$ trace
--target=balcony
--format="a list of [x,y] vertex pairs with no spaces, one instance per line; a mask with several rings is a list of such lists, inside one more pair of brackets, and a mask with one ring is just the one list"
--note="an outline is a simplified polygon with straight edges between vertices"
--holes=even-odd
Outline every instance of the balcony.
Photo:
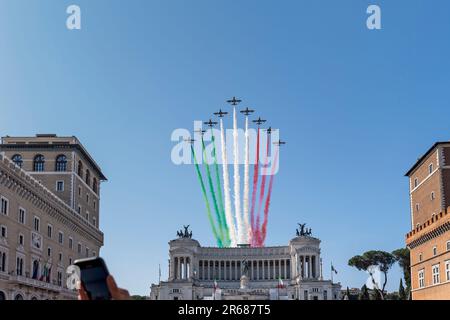
[[50,283],[43,281],[38,281],[40,280],[30,278],[30,277],[14,275],[10,275],[9,277],[9,281],[10,283],[22,285],[38,289],[56,292],[57,293],[62,293],[70,295],[76,296],[76,292],[72,290],[70,290],[62,286],[57,285],[55,281],[55,283]]

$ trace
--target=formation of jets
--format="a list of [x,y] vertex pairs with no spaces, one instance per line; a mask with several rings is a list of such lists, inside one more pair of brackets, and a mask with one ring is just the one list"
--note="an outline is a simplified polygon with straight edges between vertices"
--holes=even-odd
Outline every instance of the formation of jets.
[[[243,101],[234,97],[226,101],[231,105],[236,106]],[[259,127],[260,126],[267,121],[258,116],[258,119],[251,121]],[[247,107],[244,109],[239,112],[247,116],[256,111]],[[229,113],[220,109],[218,110],[220,111],[212,113],[216,116],[222,118]],[[219,123],[215,121],[210,120],[203,123],[206,125],[212,129],[212,128]],[[280,140],[273,142],[273,144],[278,146],[285,145],[286,142]],[[194,132],[199,134],[203,137],[206,131],[206,130],[199,129]],[[265,130],[269,136],[274,130],[270,127]],[[185,141],[193,144],[195,140],[193,139],[186,139]]]

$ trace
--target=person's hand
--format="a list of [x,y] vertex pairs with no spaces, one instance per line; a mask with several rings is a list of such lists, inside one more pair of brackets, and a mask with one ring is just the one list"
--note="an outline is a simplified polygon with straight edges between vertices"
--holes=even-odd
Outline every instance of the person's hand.
[[[129,292],[126,290],[118,287],[114,279],[111,275],[109,275],[106,280],[108,288],[111,294],[112,298],[112,300],[129,300],[130,298]],[[78,299],[81,300],[90,300],[88,295],[83,285],[80,280],[80,282],[78,282]]]

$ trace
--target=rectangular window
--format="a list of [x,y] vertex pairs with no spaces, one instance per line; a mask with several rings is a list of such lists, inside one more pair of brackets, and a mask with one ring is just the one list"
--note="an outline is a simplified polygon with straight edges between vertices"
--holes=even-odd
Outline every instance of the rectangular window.
[[62,286],[62,272],[60,271],[58,271],[57,276],[57,282],[58,286]]
[[24,261],[22,257],[17,257],[16,264],[16,272],[18,276],[23,276],[23,269]]
[[416,212],[418,212],[420,208],[418,203],[417,205],[416,203]]
[[304,290],[304,300],[308,300],[308,290]]
[[0,272],[7,272],[7,265],[6,261],[7,257],[6,253],[4,251],[0,251]]
[[78,214],[81,214],[81,206],[78,206],[78,212],[77,210]]
[[51,257],[52,253],[52,250],[49,246],[47,252],[48,257]]
[[34,217],[34,229],[37,233],[38,232],[40,231],[40,221],[38,217]]
[[450,242],[449,240],[446,244],[447,250],[448,251],[450,251]]
[[89,204],[89,194],[86,194],[86,203]]
[[93,204],[93,208],[96,209],[96,202],[94,199]]
[[446,270],[446,281],[450,281],[450,260],[449,260],[445,262]]
[[425,277],[424,270],[420,270],[418,274],[419,286],[419,288],[424,288],[425,286],[425,280],[424,275]]
[[2,238],[6,238],[7,236],[7,227],[2,225],[0,228],[0,234]]
[[18,222],[22,224],[25,224],[25,209],[21,208],[19,208],[18,218]]
[[423,261],[422,260],[422,253],[420,253],[419,256],[419,262]]
[[0,210],[1,214],[6,215],[8,215],[9,207],[9,203],[8,199],[7,199],[3,197],[2,196],[0,202],[1,200]]
[[93,217],[92,222],[92,223],[96,228],[97,226],[97,222],[95,217]]
[[436,256],[437,254],[437,247],[435,247],[437,246],[433,247],[433,256]]
[[433,164],[430,164],[429,167],[429,173],[430,175],[433,171]]
[[88,257],[89,257],[89,248],[86,247],[85,250],[85,256]]
[[58,234],[58,240],[59,244],[63,244],[63,233],[60,231]]
[[63,260],[63,254],[61,253],[59,253],[59,262],[62,262]]
[[78,191],[79,196],[81,196],[81,186],[80,188],[79,186]]
[[21,234],[19,234],[19,238],[18,242],[20,246],[23,246],[24,244],[24,236]]
[[64,181],[57,181],[56,186],[56,191],[61,192],[65,191],[64,190]]
[[73,249],[73,239],[71,238],[69,238],[69,248],[72,249]]
[[80,254],[82,250],[82,246],[81,243],[78,243],[78,253]]
[[50,238],[52,238],[52,227],[49,223],[47,231],[47,236]]
[[438,264],[434,265],[433,264],[432,270],[433,284],[439,284],[440,282],[440,265]]
[[417,187],[418,185],[418,180],[416,177],[414,180],[414,187]]
[[431,200],[434,200],[435,198],[435,193],[433,192],[431,192]]

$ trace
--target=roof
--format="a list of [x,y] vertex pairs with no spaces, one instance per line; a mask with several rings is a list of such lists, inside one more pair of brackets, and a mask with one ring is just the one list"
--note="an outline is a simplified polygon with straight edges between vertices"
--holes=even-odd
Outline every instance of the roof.
[[[102,173],[101,169],[98,164],[94,160],[76,137],[56,137],[48,135],[36,135],[36,137],[11,137],[7,136],[2,138],[2,142],[0,144],[0,149],[10,149],[14,150],[19,149],[66,149],[70,150],[74,149],[80,152],[87,160],[98,174],[101,180],[105,181],[107,180],[106,176]],[[37,142],[24,144],[20,143],[5,143],[5,140],[12,139],[22,139],[45,138],[58,138],[51,143],[47,143],[43,141],[41,143]],[[60,139],[73,139],[70,143],[61,142]]]
[[450,141],[441,141],[433,144],[426,152],[426,153],[421,156],[416,162],[404,175],[409,177],[412,172],[427,158],[434,149],[440,145],[445,144],[450,144]]

